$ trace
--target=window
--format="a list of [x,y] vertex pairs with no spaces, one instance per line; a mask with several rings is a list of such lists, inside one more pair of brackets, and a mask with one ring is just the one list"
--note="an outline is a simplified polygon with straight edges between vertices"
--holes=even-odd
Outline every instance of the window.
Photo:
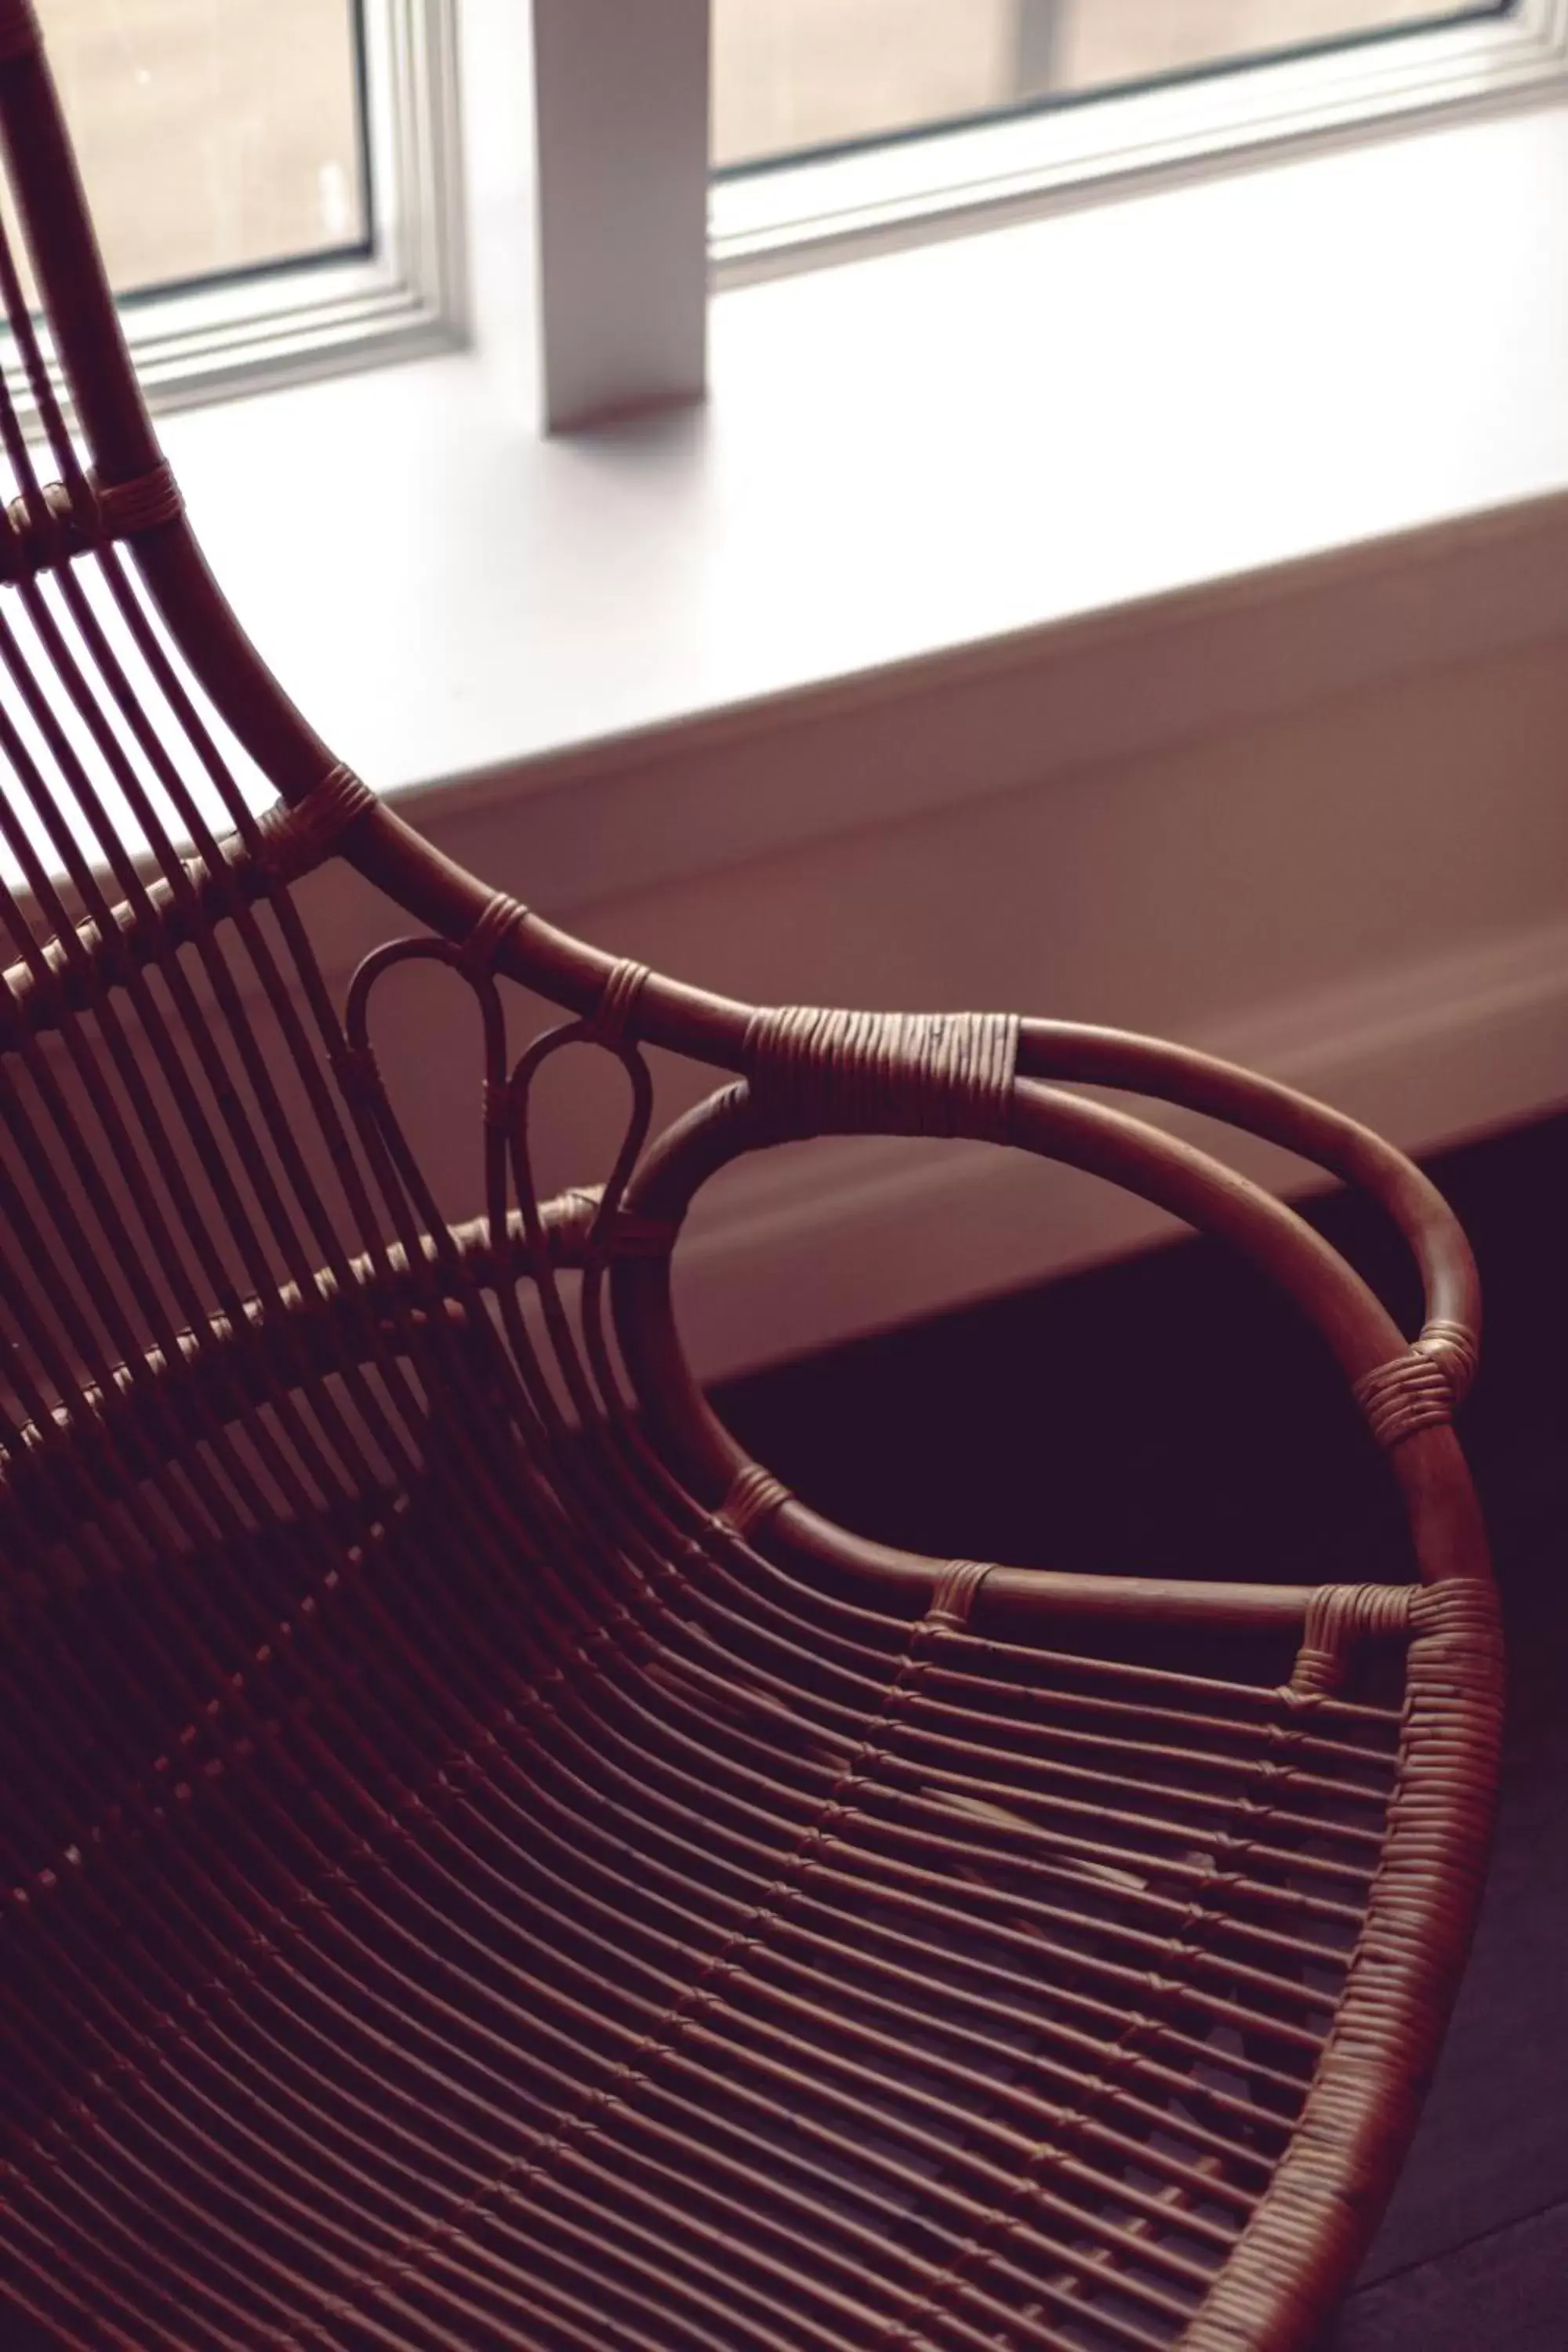
[[1495,102],[1563,79],[1568,55],[1566,0],[1491,0],[1491,5],[1444,5],[1442,0],[714,0],[711,250],[730,279],[826,255],[935,233],[944,226],[1032,210],[1072,189],[1194,164],[1392,116]]
[[730,170],[808,151],[867,141],[1244,62],[1408,26],[1503,13],[1493,5],[1441,5],[1441,0],[714,0],[713,163]]
[[694,391],[703,383],[705,268],[721,285],[1031,214],[1089,187],[1204,168],[1281,142],[1321,140],[1376,121],[1508,102],[1563,82],[1568,70],[1568,0],[533,0],[545,423],[554,429]]
[[144,386],[163,404],[451,343],[462,324],[450,0],[39,0],[46,42]]
[[100,232],[111,284],[122,295],[332,256],[363,256],[371,231],[363,110],[363,29],[349,0],[164,0],[158,5],[108,5],[108,0],[52,0],[47,26],[51,60]]
[[[505,58],[505,72],[470,76],[468,127],[491,161],[507,152],[531,184],[486,232],[501,270],[523,280],[537,225],[545,416],[553,426],[700,388],[710,267],[722,284],[1035,211],[1066,194],[1419,110],[1491,103],[1562,78],[1568,55],[1568,0],[473,0],[464,22],[471,50]],[[452,346],[465,330],[467,205],[458,156],[455,0],[37,0],[144,384],[161,405]],[[531,82],[539,144],[529,153],[526,110]]]

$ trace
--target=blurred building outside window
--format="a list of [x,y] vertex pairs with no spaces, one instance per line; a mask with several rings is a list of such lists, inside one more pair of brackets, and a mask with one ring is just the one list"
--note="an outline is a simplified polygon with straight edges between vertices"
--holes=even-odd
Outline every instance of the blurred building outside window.
[[1000,111],[1085,97],[1181,75],[1237,69],[1258,59],[1367,38],[1412,26],[1500,12],[1428,0],[713,0],[713,163],[727,170],[823,148],[886,138]]

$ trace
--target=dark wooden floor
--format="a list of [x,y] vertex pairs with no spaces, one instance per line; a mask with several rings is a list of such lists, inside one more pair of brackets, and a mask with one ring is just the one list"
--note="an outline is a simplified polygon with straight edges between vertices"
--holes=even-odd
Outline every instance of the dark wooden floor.
[[[1259,1281],[1194,1242],[738,1382],[715,1400],[744,1442],[801,1493],[852,1527],[942,1555],[1296,1580],[1389,1572],[1400,1538],[1381,1471],[1315,1342],[1299,1338]],[[1510,1639],[1510,1727],[1499,1837],[1477,1944],[1442,2063],[1404,2180],[1331,2346],[1337,2352],[1563,2352],[1568,2346],[1568,1116],[1445,1156],[1432,1169],[1466,1221],[1480,1259],[1489,1310],[1485,1376],[1462,1425],[1490,1526]],[[1310,1213],[1395,1301],[1409,1302],[1404,1270],[1369,1215],[1337,1195]]]

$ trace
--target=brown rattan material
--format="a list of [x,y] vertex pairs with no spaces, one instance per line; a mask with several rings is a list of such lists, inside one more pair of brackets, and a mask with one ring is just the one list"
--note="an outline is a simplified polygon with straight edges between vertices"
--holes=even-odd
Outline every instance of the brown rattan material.
[[[598,954],[437,856],[312,735],[253,654],[207,575],[133,385],[27,6],[0,6],[0,129],[45,321],[0,241],[11,344],[0,428],[15,493],[0,550],[0,919],[6,931],[0,1172],[0,1515],[5,1910],[0,1959],[0,2309],[75,2352],[467,2352],[506,2346],[555,2352],[1304,2352],[1349,2276],[1397,2170],[1460,1966],[1483,1862],[1501,1704],[1495,1609],[1475,1503],[1449,1418],[1475,1368],[1479,1299],[1465,1243],[1426,1180],[1373,1136],[1275,1086],[1157,1042],[1037,1021],[747,1009]],[[669,1262],[694,1192],[726,1160],[791,1137],[854,1129],[990,1139],[1129,1185],[1250,1255],[1333,1354],[1405,1499],[1413,1581],[1388,1587],[1186,1584],[912,1557],[834,1528],[733,1444],[689,1379],[670,1313]],[[1414,1342],[1294,1214],[1186,1144],[1067,1085],[1159,1097],[1252,1129],[1367,1189],[1410,1238],[1429,1307]],[[469,1224],[445,1224],[398,1116],[388,973],[429,963],[472,1004],[485,1192]],[[613,1059],[628,1085],[627,1132],[601,1184],[541,1204],[531,1171],[534,1082],[557,1057]],[[319,971],[292,886],[328,856],[348,858],[401,913],[339,1003]],[[721,1090],[651,1144],[650,1043],[712,1066]],[[566,1016],[543,1035],[516,1034],[541,995]]]

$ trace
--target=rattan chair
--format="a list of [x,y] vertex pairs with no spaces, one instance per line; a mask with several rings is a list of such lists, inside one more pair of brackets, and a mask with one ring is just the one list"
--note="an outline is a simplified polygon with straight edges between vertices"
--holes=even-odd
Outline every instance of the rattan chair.
[[[1480,1526],[1449,1413],[1474,1370],[1478,1292],[1465,1242],[1426,1180],[1373,1136],[1280,1088],[1169,1045],[1051,1022],[751,1010],[602,957],[437,856],[321,744],[256,657],[206,572],[133,383],[28,8],[0,8],[0,127],[46,323],[30,319],[9,245],[0,254],[12,342],[0,426],[17,493],[0,545],[6,971],[3,1049],[4,2055],[3,2339],[125,2352],[386,2347],[401,2352],[1037,2352],[1304,2347],[1332,2311],[1392,2186],[1455,1986],[1482,1869],[1500,1722],[1499,1637]],[[907,1556],[832,1527],[739,1451],[691,1382],[670,1316],[670,1255],[693,1192],[723,1162],[787,1138],[857,1129],[983,1138],[1089,1170],[1175,1211],[1257,1261],[1337,1360],[1407,1507],[1412,1581],[1297,1589],[1103,1578]],[[1182,1141],[1057,1081],[1181,1102],[1286,1145],[1369,1191],[1405,1232],[1426,1280],[1429,1318],[1415,1344],[1298,1216]],[[423,962],[472,1007],[486,1195],[472,1223],[444,1223],[397,1115],[390,969]],[[629,1126],[602,1187],[540,1203],[530,1173],[533,1081],[558,1056],[625,1071]],[[328,858],[347,859],[415,929],[371,956],[336,1003],[315,961],[292,885]],[[723,1088],[650,1146],[649,1043],[713,1067]],[[509,1034],[541,995],[567,1017],[531,1040]]]

